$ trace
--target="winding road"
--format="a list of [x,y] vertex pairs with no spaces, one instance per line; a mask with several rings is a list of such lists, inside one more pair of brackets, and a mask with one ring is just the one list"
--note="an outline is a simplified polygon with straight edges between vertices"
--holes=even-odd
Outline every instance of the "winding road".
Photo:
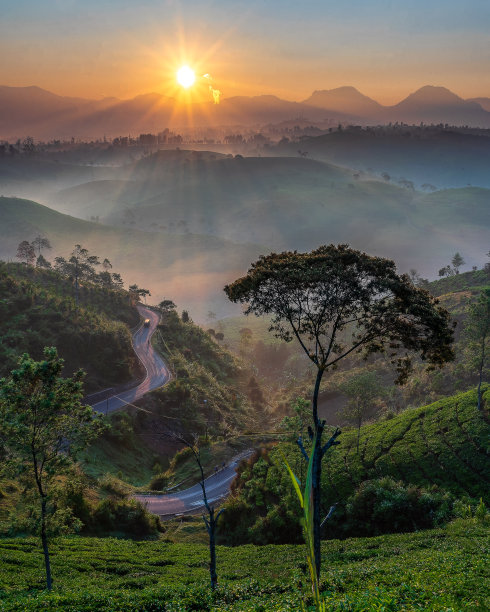
[[150,324],[148,328],[142,325],[137,329],[133,336],[133,346],[136,354],[146,371],[146,376],[144,380],[136,386],[91,405],[94,410],[107,414],[134,402],[148,392],[164,385],[170,380],[170,373],[162,358],[152,346],[151,341],[151,337],[155,331],[159,322],[160,318],[158,314],[142,305],[138,305],[137,307],[140,314],[143,319],[150,319]]
[[[137,305],[138,311],[143,319],[150,319],[148,328],[141,324],[133,335],[133,346],[136,354],[146,370],[146,377],[140,384],[98,402],[90,404],[94,410],[107,414],[131,404],[145,394],[166,384],[171,378],[170,372],[158,352],[153,349],[151,342],[151,338],[157,327],[160,319],[158,314],[142,305]],[[151,513],[159,515],[163,519],[168,519],[181,514],[190,514],[198,512],[204,506],[201,485],[197,484],[187,489],[176,493],[153,495],[136,495],[135,498],[144,504]],[[249,450],[244,452],[236,457],[226,466],[205,480],[206,491],[209,503],[213,503],[226,497],[229,492],[231,483],[235,477],[237,464],[253,451]]]
[[[192,514],[197,513],[204,507],[202,490],[199,483],[180,492],[155,495],[136,495],[135,498],[146,506],[147,510],[153,514],[159,515],[161,519],[166,520],[184,514]],[[236,475],[236,469],[240,461],[250,455],[253,451],[247,450],[236,457],[227,466],[221,469],[204,481],[209,504],[212,505],[221,500],[228,495],[231,483]]]

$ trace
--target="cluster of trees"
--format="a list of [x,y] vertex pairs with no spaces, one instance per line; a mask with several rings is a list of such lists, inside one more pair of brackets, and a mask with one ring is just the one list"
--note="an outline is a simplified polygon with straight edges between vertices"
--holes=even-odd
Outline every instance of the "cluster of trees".
[[[57,256],[54,260],[54,265],[45,258],[41,251],[52,248],[48,239],[39,235],[31,242],[25,240],[18,244],[16,257],[27,265],[35,265],[40,268],[49,269],[53,268],[63,276],[72,280],[74,286],[76,303],[78,304],[80,285],[87,282],[115,291],[123,289],[124,282],[120,274],[112,271],[112,265],[108,258],[102,259],[98,256],[92,254],[78,243],[68,257]],[[132,303],[138,302],[143,298],[151,295],[150,291],[133,284],[128,289]]]
[[[41,251],[45,249],[52,249],[51,245],[48,239],[38,234],[32,242],[25,240],[20,242],[17,249],[16,257],[28,265],[33,265],[35,261],[37,267],[44,268],[51,268],[52,266],[50,262],[42,255]],[[37,258],[36,255],[36,250],[37,252]]]
[[448,265],[442,268],[438,272],[438,276],[440,277],[458,275],[461,267],[467,263],[465,261],[458,251],[456,252],[453,257],[451,261],[451,265]]

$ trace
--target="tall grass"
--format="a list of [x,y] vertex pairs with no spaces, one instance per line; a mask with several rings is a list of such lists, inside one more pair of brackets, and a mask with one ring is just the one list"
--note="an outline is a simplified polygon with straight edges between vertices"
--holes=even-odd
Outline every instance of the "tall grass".
[[[313,462],[313,450],[309,458],[305,484],[303,492],[301,489],[301,483],[292,470],[284,454],[281,452],[282,456],[300,503],[303,513],[301,520],[306,547],[307,559],[315,608],[319,612],[327,612],[326,604],[322,599],[320,595],[319,584],[316,569],[314,541],[314,525],[313,518],[314,514],[313,503],[313,484],[312,480]],[[312,449],[315,449],[316,435],[312,442]],[[306,610],[304,603],[302,608]]]

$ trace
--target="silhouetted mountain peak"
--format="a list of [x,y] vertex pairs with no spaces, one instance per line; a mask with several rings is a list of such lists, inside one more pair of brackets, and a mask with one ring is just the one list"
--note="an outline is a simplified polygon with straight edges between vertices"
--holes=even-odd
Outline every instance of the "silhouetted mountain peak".
[[333,111],[347,113],[357,115],[368,115],[378,111],[383,107],[374,100],[363,94],[353,86],[344,86],[328,90],[317,90],[303,103]]
[[398,106],[408,103],[414,104],[435,105],[452,105],[450,106],[465,104],[465,100],[455,94],[445,87],[427,85],[420,88],[411,94],[397,105]]

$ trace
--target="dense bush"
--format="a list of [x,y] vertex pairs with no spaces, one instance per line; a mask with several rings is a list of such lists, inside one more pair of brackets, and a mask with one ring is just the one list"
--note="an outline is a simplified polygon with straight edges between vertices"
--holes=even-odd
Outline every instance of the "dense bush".
[[436,488],[426,489],[404,484],[389,477],[369,481],[362,482],[353,495],[349,497],[344,508],[335,513],[326,531],[326,536],[337,537],[341,535],[347,537],[371,536],[389,533],[407,532],[439,526],[452,518],[453,498],[446,492]]
[[107,535],[113,533],[119,533],[131,537],[143,537],[153,535],[158,531],[162,529],[159,518],[147,512],[143,505],[139,502],[135,500],[117,500],[108,498],[100,502],[94,510],[92,518],[92,527],[90,531],[100,534]]

